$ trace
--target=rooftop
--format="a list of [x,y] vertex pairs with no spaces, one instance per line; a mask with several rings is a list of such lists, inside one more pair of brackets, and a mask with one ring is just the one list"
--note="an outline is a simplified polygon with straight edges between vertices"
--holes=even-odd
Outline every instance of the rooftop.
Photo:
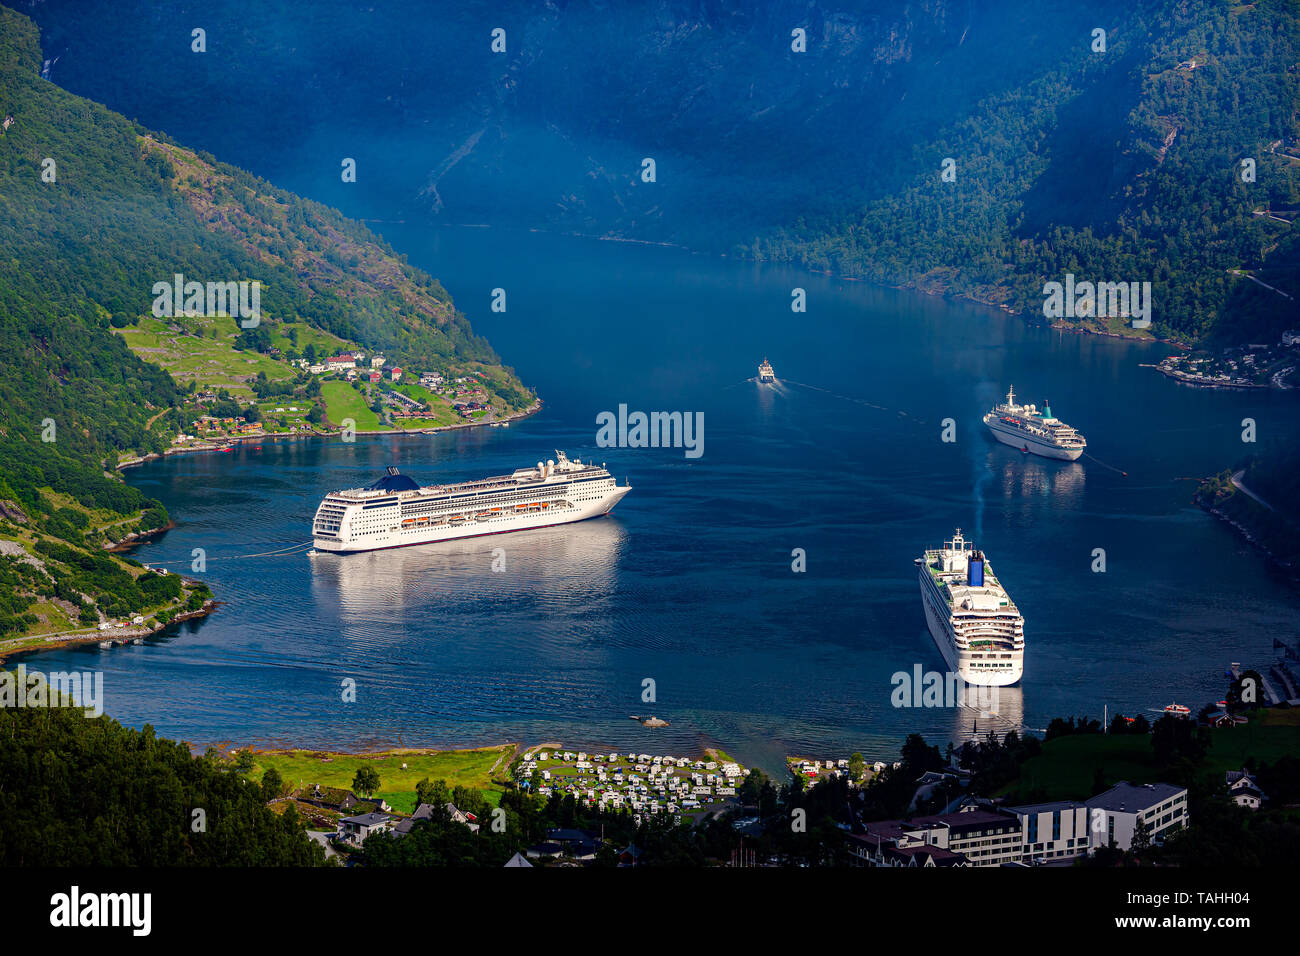
[[1090,808],[1099,808],[1110,811],[1121,812],[1141,812],[1172,798],[1181,793],[1185,793],[1185,788],[1163,783],[1134,785],[1126,781],[1121,781],[1112,788],[1087,800],[1086,805]]

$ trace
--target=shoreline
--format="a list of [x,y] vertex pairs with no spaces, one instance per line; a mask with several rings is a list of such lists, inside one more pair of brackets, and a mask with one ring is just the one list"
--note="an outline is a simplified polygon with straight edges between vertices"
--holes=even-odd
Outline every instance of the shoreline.
[[[342,434],[342,430],[313,430],[309,432],[285,433],[268,433],[233,437],[214,443],[167,449],[161,453],[152,453],[119,461],[113,468],[118,471],[177,455],[219,452],[221,448],[235,445],[258,444],[266,441],[307,440],[336,437]],[[356,436],[414,436],[429,435],[458,429],[492,427],[499,424],[521,421],[538,413],[545,404],[539,399],[527,408],[490,422],[469,422],[415,429],[382,429],[356,432]],[[174,523],[169,523],[169,528],[155,529],[159,534],[174,527]]]
[[94,643],[110,642],[115,645],[122,645],[153,636],[179,624],[208,617],[225,603],[210,598],[201,608],[179,614],[166,623],[151,627],[140,625],[101,631],[97,628],[88,634],[77,631],[60,633],[43,637],[36,635],[0,640],[0,664],[15,655],[30,653],[34,654]]

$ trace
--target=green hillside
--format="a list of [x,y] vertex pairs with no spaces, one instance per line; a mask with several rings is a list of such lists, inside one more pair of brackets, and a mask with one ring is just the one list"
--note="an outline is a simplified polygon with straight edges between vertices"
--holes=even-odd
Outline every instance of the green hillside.
[[[1092,51],[1087,30],[1072,22],[1064,35],[1075,38],[1062,50],[1062,27],[1026,10],[1021,34],[1027,58],[1042,59],[1037,49],[1056,51],[1056,61],[1036,64],[1032,75],[1015,78],[1027,67],[969,49],[953,49],[937,82],[979,88],[979,78],[1000,69],[1011,78],[974,106],[968,117],[933,128],[924,106],[917,105],[918,123],[905,134],[912,160],[881,171],[872,198],[854,210],[810,217],[746,249],[760,258],[794,260],[810,267],[975,299],[1042,317],[1043,285],[1072,271],[1080,280],[1153,283],[1152,332],[1162,337],[1215,343],[1276,342],[1279,331],[1294,326],[1300,315],[1300,250],[1290,222],[1300,202],[1300,11],[1286,0],[1233,5],[1203,0],[1133,5],[1109,21],[1106,52]],[[1227,270],[1242,269],[1292,296],[1291,300]],[[946,156],[957,160],[955,181],[942,181],[939,166]],[[1254,160],[1255,181],[1243,181],[1241,161]],[[1077,322],[1101,330],[1106,322]]]
[[[319,382],[286,362],[298,346],[308,355],[346,345],[380,353],[408,368],[475,374],[497,412],[521,410],[534,398],[455,308],[445,290],[358,223],[167,139],[40,78],[41,54],[36,27],[24,16],[0,7],[0,256],[0,344],[6,365],[0,391],[0,636],[92,628],[107,618],[139,614],[161,622],[204,601],[206,588],[183,586],[175,575],[141,577],[141,566],[104,550],[128,534],[167,526],[166,510],[111,474],[111,466],[131,455],[162,452],[201,413],[238,413],[255,395],[273,410],[301,395],[304,413],[320,393]],[[261,325],[245,330],[228,314],[155,318],[155,285],[178,274],[202,283],[261,282]],[[211,405],[200,406],[194,393],[205,386],[218,392]]]

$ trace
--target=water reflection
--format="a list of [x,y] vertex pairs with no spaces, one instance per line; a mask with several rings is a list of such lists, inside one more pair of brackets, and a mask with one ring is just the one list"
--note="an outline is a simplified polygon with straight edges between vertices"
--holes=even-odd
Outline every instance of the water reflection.
[[979,687],[967,686],[964,701],[954,708],[951,733],[952,740],[959,741],[985,739],[991,733],[1000,739],[1009,731],[1024,732],[1024,692],[1021,684],[1009,687]]
[[1049,498],[1054,506],[1076,506],[1081,502],[1084,491],[1086,471],[1080,462],[1058,462],[1033,455],[1011,452],[999,447],[989,450],[988,465],[995,476],[1003,498],[1010,500],[1020,499],[1026,501]]
[[318,605],[336,606],[342,625],[383,622],[404,626],[421,613],[455,613],[495,603],[509,604],[521,600],[550,614],[563,614],[611,596],[615,588],[617,567],[628,533],[617,519],[605,518],[549,528],[343,556],[320,554],[311,557],[312,594]]

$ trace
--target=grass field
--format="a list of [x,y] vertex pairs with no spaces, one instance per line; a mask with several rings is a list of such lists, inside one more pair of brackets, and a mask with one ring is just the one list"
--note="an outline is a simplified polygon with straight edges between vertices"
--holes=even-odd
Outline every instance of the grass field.
[[496,765],[496,775],[503,778],[508,767],[511,745],[501,747],[459,751],[393,751],[370,754],[352,754],[288,751],[254,752],[255,766],[250,778],[259,780],[267,768],[276,767],[288,786],[296,787],[314,784],[331,787],[350,788],[357,769],[362,766],[372,767],[379,773],[381,785],[375,796],[384,798],[396,811],[411,813],[416,807],[415,786],[421,779],[445,780],[448,787],[463,786],[482,791],[491,804],[496,805],[500,797],[500,788],[492,784],[492,768]]
[[[1047,800],[1085,799],[1091,796],[1094,773],[1100,767],[1109,783],[1122,779],[1136,784],[1158,782],[1162,775],[1153,760],[1149,736],[1088,734],[1057,738],[1045,744],[1041,754],[1023,764],[1020,780],[1000,791],[1045,789]],[[1206,776],[1221,781],[1224,771],[1241,768],[1247,757],[1253,756],[1257,761],[1272,762],[1282,756],[1300,753],[1300,711],[1265,710],[1242,727],[1211,729],[1211,747],[1204,764]]]
[[356,423],[356,430],[360,432],[378,430],[384,427],[380,424],[377,414],[368,407],[362,394],[355,389],[348,382],[323,382],[320,393],[326,404],[326,413],[330,422],[339,427],[345,418],[352,418]]
[[412,383],[405,383],[394,386],[394,390],[425,403],[430,409],[429,417],[420,419],[401,419],[402,427],[411,428],[433,427],[459,423],[461,420],[447,399],[434,393],[422,386]]
[[290,379],[296,371],[288,364],[254,352],[239,351],[232,346],[238,330],[235,320],[226,318],[186,317],[176,321],[201,334],[189,335],[172,331],[166,322],[146,316],[134,327],[116,330],[130,349],[141,358],[165,369],[182,385],[194,379],[201,387],[226,388],[239,400],[246,401],[254,395],[244,382],[263,371],[270,380]]

